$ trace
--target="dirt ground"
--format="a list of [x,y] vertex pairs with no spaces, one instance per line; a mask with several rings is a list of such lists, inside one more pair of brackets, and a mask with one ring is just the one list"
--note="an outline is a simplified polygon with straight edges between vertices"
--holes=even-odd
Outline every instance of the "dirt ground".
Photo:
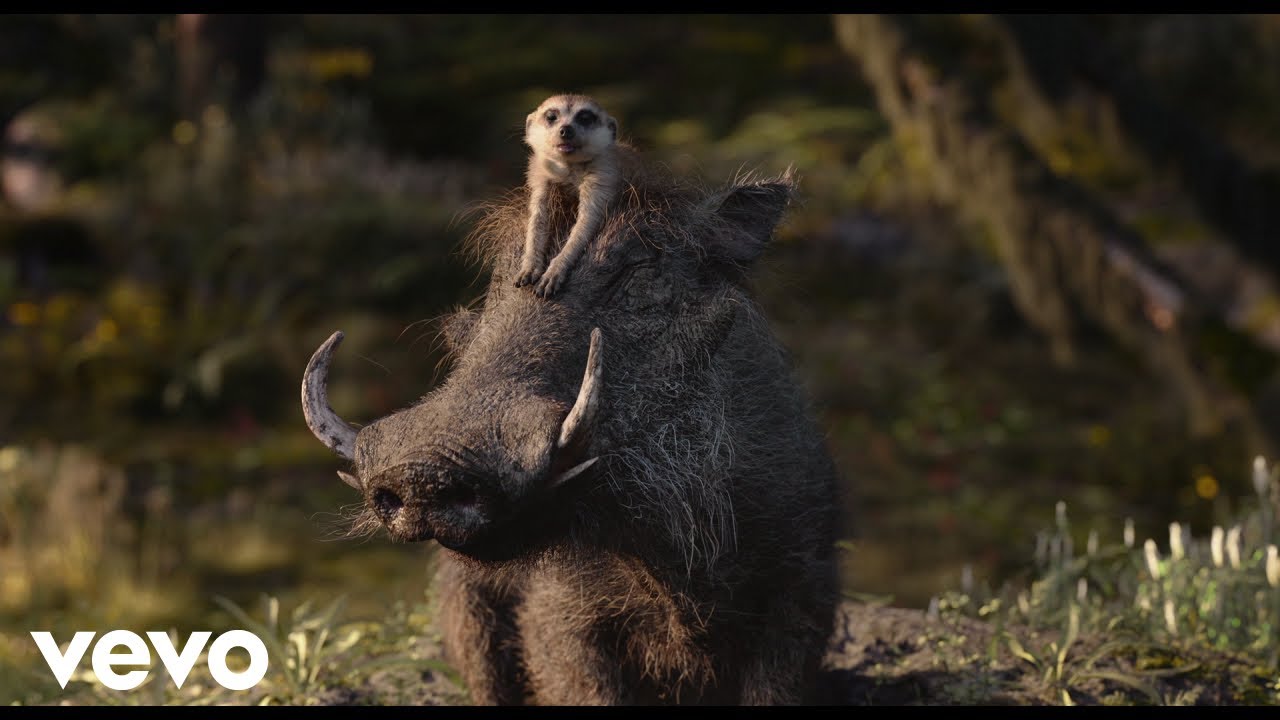
[[[1127,640],[1120,636],[1081,636],[1068,650],[1059,669],[1055,643],[1061,642],[1061,632],[1039,633],[1026,628],[1008,627],[998,633],[994,625],[962,617],[931,618],[921,611],[848,603],[842,606],[828,657],[824,701],[833,704],[873,705],[958,704],[1005,705],[1081,704],[1168,704],[1229,705],[1274,702],[1277,673],[1259,673],[1256,662],[1194,648],[1155,648],[1137,639]],[[1008,639],[1009,634],[1036,662],[1015,655]]]
[[[1266,673],[1244,659],[1200,650],[1159,648],[1158,653],[1138,640],[1083,636],[1070,646],[1059,671],[1056,652],[1049,644],[1061,640],[1058,633],[1039,634],[1024,628],[1005,628],[998,633],[993,625],[962,617],[932,618],[922,611],[847,602],[839,610],[818,702],[833,705],[959,705],[1136,704],[1238,705],[1274,702],[1277,673]],[[360,687],[333,689],[321,696],[329,704],[465,704],[466,696],[439,671],[389,670],[372,674]],[[424,639],[415,655],[438,659],[439,647]],[[1013,654],[1006,632],[1017,638],[1017,643],[1035,662]]]

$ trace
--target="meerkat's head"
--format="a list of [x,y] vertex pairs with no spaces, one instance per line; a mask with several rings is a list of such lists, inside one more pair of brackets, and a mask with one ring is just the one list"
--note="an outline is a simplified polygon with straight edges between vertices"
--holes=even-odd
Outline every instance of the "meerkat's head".
[[592,98],[581,95],[563,94],[549,97],[527,116],[525,140],[534,153],[572,163],[588,163],[616,141],[617,123]]

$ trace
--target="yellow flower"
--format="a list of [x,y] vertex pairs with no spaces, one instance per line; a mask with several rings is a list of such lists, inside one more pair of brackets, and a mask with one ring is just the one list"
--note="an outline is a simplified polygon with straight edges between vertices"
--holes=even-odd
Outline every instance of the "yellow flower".
[[198,133],[196,125],[188,120],[182,120],[175,124],[172,131],[172,135],[175,142],[180,145],[188,145],[195,141]]
[[29,302],[17,302],[10,306],[8,314],[11,322],[16,325],[21,326],[29,326],[34,324],[39,320],[40,312],[40,308],[36,304]]
[[1108,445],[1111,437],[1111,432],[1106,425],[1096,424],[1089,427],[1087,439],[1089,445],[1100,448]]
[[15,469],[18,465],[22,456],[22,450],[17,446],[7,446],[0,449],[0,472],[9,472]]
[[1219,484],[1214,476],[1206,472],[1199,475],[1195,481],[1195,490],[1197,495],[1202,498],[1207,500],[1212,499],[1218,494],[1220,489]]
[[100,343],[106,343],[115,339],[118,335],[118,327],[114,320],[110,318],[102,318],[95,328],[94,333],[95,340]]
[[313,75],[323,79],[330,79],[344,76],[359,77],[368,76],[373,70],[373,56],[364,49],[340,48],[331,50],[312,53],[307,59],[308,68]]

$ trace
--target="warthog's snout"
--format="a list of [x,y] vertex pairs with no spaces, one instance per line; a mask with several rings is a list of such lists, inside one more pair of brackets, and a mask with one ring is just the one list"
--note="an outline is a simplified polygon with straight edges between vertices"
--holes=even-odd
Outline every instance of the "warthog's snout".
[[437,539],[442,545],[455,549],[471,543],[493,519],[501,497],[486,487],[487,483],[477,476],[461,471],[441,468],[438,464],[429,462],[411,462],[389,468],[370,477],[364,487],[366,502],[394,539],[407,542]]
[[[540,474],[518,492],[503,487],[503,480],[473,461],[484,453],[467,447],[449,433],[391,466],[367,469],[365,474],[338,473],[342,480],[363,494],[367,506],[395,540],[409,542],[433,539],[453,550],[469,549],[483,541],[490,527],[510,517],[515,502],[562,484],[591,468],[599,458],[586,455],[598,408],[602,373],[602,333],[596,328],[591,333],[586,367],[576,400],[558,428],[548,427],[551,461],[545,477]],[[336,331],[314,354],[305,373],[302,388],[303,409],[308,425],[319,439],[345,459],[354,461],[357,430],[338,416],[328,404],[326,385],[329,363],[344,334]]]

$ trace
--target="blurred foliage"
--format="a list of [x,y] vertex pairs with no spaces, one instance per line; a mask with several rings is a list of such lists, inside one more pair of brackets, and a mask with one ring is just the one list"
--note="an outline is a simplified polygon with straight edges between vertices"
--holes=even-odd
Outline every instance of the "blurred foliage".
[[[390,603],[376,620],[355,620],[345,613],[343,596],[319,610],[307,599],[285,612],[277,596],[261,596],[262,620],[234,603],[218,597],[219,603],[234,621],[234,627],[247,629],[265,641],[269,658],[267,675],[252,689],[234,692],[219,685],[209,672],[207,645],[180,688],[175,686],[167,672],[160,668],[153,670],[133,692],[121,693],[106,688],[84,667],[73,673],[66,689],[58,693],[64,705],[199,705],[462,704],[466,699],[466,689],[457,673],[440,658],[439,641],[431,629],[433,602],[429,594],[410,602]],[[241,673],[247,664],[236,654],[227,655],[228,668]],[[170,630],[170,640],[177,648],[184,639]],[[36,701],[42,696],[29,690],[24,701]],[[42,692],[52,695],[56,690],[47,687]]]
[[[1055,367],[1043,341],[1018,314],[989,237],[945,211],[923,191],[920,153],[894,138],[825,16],[262,16],[264,76],[247,101],[219,74],[200,113],[179,113],[176,20],[168,15],[20,15],[0,21],[0,124],[29,121],[49,146],[34,158],[59,180],[47,207],[0,203],[0,542],[0,700],[49,698],[48,675],[28,679],[34,651],[23,633],[37,625],[62,633],[75,626],[204,629],[232,621],[209,600],[217,593],[243,609],[263,591],[288,604],[350,590],[354,615],[421,619],[417,611],[386,614],[387,595],[419,592],[426,579],[422,548],[330,542],[312,515],[354,500],[332,476],[333,458],[305,429],[297,404],[297,383],[311,349],[337,327],[349,336],[331,384],[331,402],[345,418],[371,419],[415,401],[443,372],[433,319],[480,296],[485,279],[456,252],[476,206],[522,181],[521,119],[550,91],[593,93],[621,120],[622,135],[679,174],[719,184],[740,172],[798,170],[804,198],[781,229],[756,289],[813,395],[847,485],[846,506],[859,551],[846,557],[849,586],[921,605],[968,564],[985,577],[1010,578],[1029,564],[1037,510],[1062,497],[1099,528],[1131,516],[1144,535],[1181,516],[1200,535],[1240,514],[1250,493],[1242,439],[1229,435],[1190,440],[1165,387],[1127,353],[1085,327],[1075,367]],[[1203,262],[1205,248],[1222,251],[1221,235],[1161,168],[1128,145],[1106,105],[1087,95],[1033,103],[993,62],[999,47],[978,16],[925,21],[938,47],[968,62],[1005,117],[1057,174],[1085,186],[1180,267],[1203,270],[1203,292],[1262,287],[1234,306],[1255,338],[1277,317],[1275,293],[1236,265]],[[1275,83],[1280,25],[1258,17],[1082,16],[1098,41],[1146,75],[1150,92],[1210,130],[1259,169],[1280,164],[1280,83]],[[1274,361],[1232,321],[1198,340],[1261,405],[1277,396]],[[270,684],[274,701],[314,696],[361,644],[335,656],[311,653]],[[327,649],[352,628],[307,610],[274,626],[284,649],[295,629],[313,648],[328,627]]]
[[[1280,658],[1280,537],[1277,526],[1277,473],[1259,456],[1253,466],[1255,497],[1227,528],[1216,524],[1207,537],[1194,537],[1188,525],[1174,521],[1168,528],[1167,553],[1155,539],[1140,540],[1130,518],[1120,533],[1102,531],[1092,525],[1086,535],[1069,520],[1066,503],[1057,503],[1053,527],[1037,534],[1031,583],[1006,583],[994,591],[989,583],[976,580],[971,566],[961,575],[961,587],[935,597],[930,606],[933,613],[955,613],[983,619],[1002,627],[1016,624],[1032,631],[1062,631],[1058,638],[1036,647],[1008,631],[999,636],[1017,655],[1044,672],[1045,681],[1059,688],[1063,704],[1071,704],[1071,684],[1093,674],[1092,664],[1107,656],[1130,656],[1138,672],[1108,678],[1145,692],[1154,704],[1194,703],[1194,698],[1163,697],[1149,684],[1149,677],[1179,674],[1212,676],[1222,671],[1185,659],[1196,647],[1225,652],[1247,659],[1252,669],[1238,678],[1241,704],[1276,704],[1280,698],[1274,670]],[[1087,657],[1070,654],[1071,646],[1082,634],[1102,634],[1110,640]],[[1259,678],[1267,690],[1259,695]]]
[[[272,638],[272,669],[281,673],[262,689],[279,700],[319,690],[337,662],[348,676],[382,653],[370,645],[403,648],[409,616],[420,619],[428,572],[422,547],[323,542],[340,538],[346,529],[342,515],[317,512],[299,497],[323,498],[330,508],[351,500],[346,493],[301,488],[295,478],[224,480],[204,499],[176,472],[155,472],[133,479],[83,446],[0,447],[0,699],[33,702],[61,693],[27,633],[45,629],[61,639],[86,628],[150,630],[172,628],[182,633],[243,627],[240,609],[266,592],[273,594],[260,636]],[[321,610],[306,606],[303,592],[334,597],[355,587],[350,603]],[[149,686],[150,690],[133,701],[178,700],[164,695],[167,679]],[[183,686],[189,701],[208,698],[212,683],[206,678],[202,689]],[[121,695],[99,687],[98,701]],[[295,604],[295,609],[281,617],[280,602]],[[363,618],[377,618],[377,625],[361,625]],[[401,625],[393,623],[396,611],[404,615]]]

